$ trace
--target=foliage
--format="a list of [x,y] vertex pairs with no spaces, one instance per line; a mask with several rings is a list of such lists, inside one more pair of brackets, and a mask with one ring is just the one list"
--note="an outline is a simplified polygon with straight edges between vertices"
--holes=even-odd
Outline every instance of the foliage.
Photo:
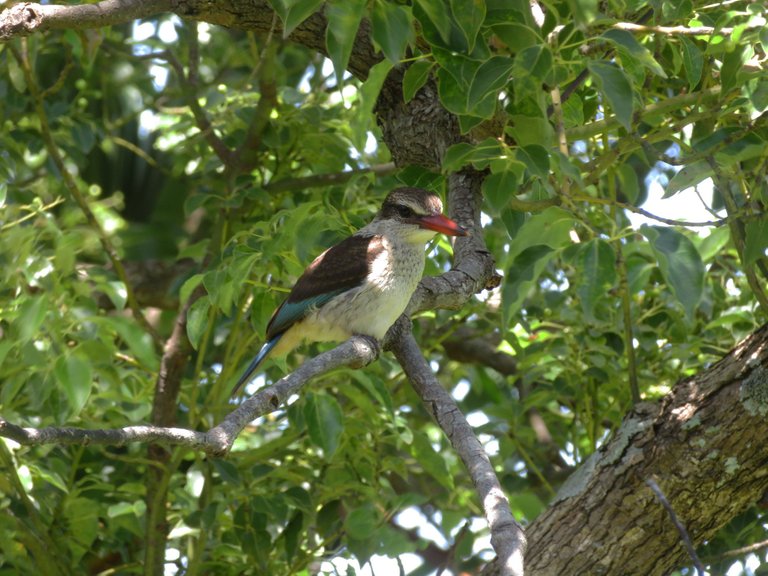
[[[185,372],[176,420],[179,426],[206,430],[233,406],[227,393],[260,342],[271,313],[314,254],[368,221],[385,192],[400,182],[445,190],[447,173],[469,164],[486,171],[484,237],[505,278],[499,290],[481,295],[459,311],[427,313],[417,322],[418,340],[481,433],[520,520],[533,520],[566,476],[607,438],[637,397],[656,399],[680,378],[701,370],[766,319],[768,152],[765,8],[758,3],[661,2],[629,3],[440,0],[327,2],[329,61],[274,34],[255,34],[163,17],[104,29],[53,31],[0,46],[0,198],[3,204],[0,232],[0,406],[7,421],[33,426],[117,427],[149,421],[161,356],[178,312],[201,285],[205,292],[191,307],[186,332],[195,351]],[[167,559],[185,573],[301,574],[335,553],[364,563],[373,555],[425,554],[431,538],[454,547],[441,558],[454,569],[475,570],[489,543],[472,519],[480,511],[464,471],[390,356],[361,371],[342,370],[313,383],[312,392],[252,425],[224,461],[177,449],[167,466],[170,533]],[[145,533],[148,462],[144,446],[19,448],[0,446],[7,474],[1,479],[0,564],[4,573],[56,573],[139,572]],[[366,170],[390,161],[371,111],[385,72],[407,61],[403,90],[406,101],[435,78],[443,106],[456,115],[468,141],[448,149],[441,175],[417,168]],[[713,184],[711,225],[686,228],[650,219],[640,228],[630,221],[656,183],[695,206],[708,178]],[[387,61],[365,81],[345,75],[361,16],[372,22],[372,39]],[[709,555],[767,538],[756,509],[740,517],[706,548]],[[497,371],[482,358],[457,358],[454,341],[468,336],[511,355],[515,370]],[[323,2],[273,1],[287,35]],[[448,269],[451,245],[441,239],[430,253],[428,275]],[[271,382],[317,349],[309,348],[265,368]],[[403,529],[401,511],[422,513],[435,535]],[[163,282],[146,270],[175,263],[183,270]],[[216,142],[225,150],[246,151],[227,169]],[[337,179],[318,187],[315,176],[342,173]],[[79,205],[66,174],[83,199]]]

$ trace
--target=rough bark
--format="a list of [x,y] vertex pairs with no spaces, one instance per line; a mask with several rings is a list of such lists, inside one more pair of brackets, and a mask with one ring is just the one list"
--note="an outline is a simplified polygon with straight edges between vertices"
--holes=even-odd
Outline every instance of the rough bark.
[[691,564],[679,534],[644,480],[654,477],[696,546],[710,538],[730,520],[759,500],[768,488],[768,324],[746,339],[717,364],[693,377],[681,381],[658,403],[643,403],[628,415],[613,439],[594,454],[566,481],[552,505],[526,531],[529,543],[526,559],[527,574],[534,576],[573,574],[666,574],[677,567]]

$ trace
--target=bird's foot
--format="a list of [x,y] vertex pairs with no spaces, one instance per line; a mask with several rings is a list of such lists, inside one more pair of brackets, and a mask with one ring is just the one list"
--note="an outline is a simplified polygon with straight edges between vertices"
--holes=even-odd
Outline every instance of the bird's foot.
[[360,368],[368,365],[377,359],[381,351],[381,346],[378,340],[373,336],[361,334],[355,334],[353,337],[355,347],[359,353],[359,362],[352,367]]

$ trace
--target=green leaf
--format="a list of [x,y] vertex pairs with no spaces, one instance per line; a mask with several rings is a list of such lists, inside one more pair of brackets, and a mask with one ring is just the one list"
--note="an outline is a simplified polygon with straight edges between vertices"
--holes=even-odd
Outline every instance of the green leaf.
[[491,174],[484,179],[482,186],[483,194],[491,208],[493,213],[499,213],[505,208],[509,201],[515,194],[520,184],[525,167],[522,163],[517,163],[518,170],[511,169]]
[[442,167],[444,173],[457,171],[468,164],[472,164],[479,169],[485,169],[489,163],[506,155],[504,149],[497,139],[493,138],[489,138],[477,144],[459,143],[451,146],[444,156]]
[[537,282],[550,260],[554,257],[556,251],[546,245],[536,245],[527,248],[518,254],[506,270],[504,282],[502,286],[503,318],[504,325],[509,327],[513,316],[518,312],[533,285]]
[[543,82],[552,69],[553,57],[551,49],[546,45],[535,45],[524,49],[515,56],[514,63],[514,74],[515,78],[522,78],[533,79],[539,82]]
[[705,269],[699,253],[693,243],[685,236],[673,228],[643,225],[640,231],[649,241],[658,262],[660,271],[684,309],[689,320],[692,320],[696,308],[702,296],[703,290]]
[[424,431],[415,431],[411,448],[411,454],[419,463],[429,475],[439,482],[442,486],[448,490],[452,490],[454,485],[452,476],[449,470],[445,460],[440,453],[436,452]]
[[568,4],[569,10],[575,19],[576,23],[580,26],[585,26],[593,25],[599,14],[598,0],[568,0]]
[[285,0],[286,10],[283,17],[284,23],[283,37],[287,39],[297,26],[303,22],[314,13],[319,10],[325,0]]
[[683,190],[687,189],[698,184],[707,178],[711,177],[713,173],[712,168],[707,161],[700,160],[684,167],[680,170],[670,179],[662,198],[667,198],[672,196]]
[[209,297],[205,296],[197,300],[190,308],[187,313],[187,322],[186,326],[187,336],[193,348],[197,351],[201,339],[206,329],[209,312],[211,303]]
[[512,53],[516,53],[526,48],[542,43],[542,40],[536,31],[522,24],[521,23],[503,23],[492,26],[493,31],[509,48]]
[[[469,84],[464,84],[458,81],[456,76],[447,69],[442,67],[437,70],[438,90],[440,100],[447,110],[458,115],[471,115],[476,117],[489,119],[493,117],[496,110],[497,100],[494,94],[489,94],[483,99],[475,104],[472,108],[468,108]],[[463,73],[470,72],[469,78],[474,76],[475,69],[461,71]]]
[[345,530],[348,534],[353,535],[356,540],[365,540],[373,535],[382,520],[379,511],[370,501],[360,507],[352,509],[347,515],[344,521]]
[[326,459],[330,460],[338,447],[339,442],[343,429],[343,411],[334,397],[324,393],[311,393],[307,395],[304,410],[304,414],[310,438],[314,444],[322,449]]
[[688,82],[689,90],[693,91],[700,81],[702,75],[704,60],[702,53],[693,41],[689,39],[684,35],[679,36],[682,47],[682,51],[683,65]]
[[284,538],[285,556],[287,561],[291,562],[295,556],[298,550],[304,526],[304,514],[298,511],[288,523],[282,533],[282,537]]
[[355,118],[352,123],[353,141],[358,150],[363,150],[366,143],[368,130],[372,121],[372,112],[376,103],[383,84],[386,78],[393,66],[392,62],[388,60],[383,60],[372,67],[369,72],[368,77],[362,85],[359,92],[360,104],[359,113],[355,115]]
[[610,243],[601,239],[593,239],[580,246],[580,265],[581,280],[578,286],[577,290],[586,319],[592,322],[598,321],[595,312],[599,304],[605,301],[606,295],[616,282],[616,254]]
[[75,353],[70,353],[57,359],[54,371],[56,378],[67,399],[69,406],[69,416],[77,416],[83,409],[90,395],[92,387],[92,376],[90,363],[80,358]]
[[366,7],[366,0],[331,0],[326,3],[325,13],[328,23],[326,30],[326,45],[330,59],[333,63],[338,85],[340,85],[350,57],[359,26]]
[[515,154],[516,158],[526,166],[530,175],[534,177],[545,178],[549,175],[549,155],[546,149],[540,145],[532,144],[533,145],[523,146],[517,149]]
[[723,59],[720,74],[722,94],[726,94],[733,89],[740,88],[740,83],[739,76],[743,66],[751,53],[744,45],[736,45],[732,51],[726,53]]
[[75,143],[83,154],[88,154],[92,149],[96,141],[95,135],[89,123],[75,123],[72,128],[72,136]]
[[418,90],[425,85],[429,77],[430,72],[435,64],[426,60],[418,60],[410,65],[406,71],[403,78],[403,96],[406,103],[413,99]]
[[199,273],[192,276],[185,281],[180,290],[180,295],[179,302],[182,307],[188,300],[193,291],[198,287],[203,280],[204,274]]
[[20,307],[18,318],[16,322],[19,332],[19,342],[23,343],[28,341],[34,337],[39,335],[39,331],[47,313],[48,297],[44,294],[29,298],[24,301]]
[[625,197],[629,203],[634,204],[639,196],[642,183],[639,179],[637,173],[630,164],[626,163],[617,167],[616,171],[616,175],[619,181],[620,191]]
[[602,34],[602,37],[615,45],[619,50],[622,55],[637,62],[655,74],[663,78],[668,78],[663,69],[653,57],[650,51],[641,44],[638,41],[631,33],[625,30],[611,29]]
[[417,0],[413,6],[414,15],[420,23],[429,42],[433,45],[440,40],[444,46],[449,47],[451,46],[452,29],[454,28],[450,15],[450,11],[446,2],[431,0]]
[[588,68],[600,90],[608,101],[615,114],[617,119],[627,130],[631,129],[632,118],[634,106],[633,95],[631,84],[625,73],[614,65],[604,61],[589,61]]
[[485,19],[486,11],[485,0],[450,0],[451,9],[454,19],[464,36],[468,47],[467,52],[470,53],[474,50],[475,42],[479,31]]
[[374,41],[381,49],[388,60],[394,64],[399,62],[411,35],[410,19],[409,14],[405,7],[382,0],[376,0],[373,7],[372,16],[372,33]]
[[726,226],[719,227],[710,229],[710,234],[702,240],[698,248],[700,254],[703,262],[708,263],[712,261],[717,255],[721,254],[723,250],[730,240],[730,229]]
[[745,228],[745,242],[743,258],[743,266],[752,266],[757,260],[766,256],[766,249],[768,249],[768,219],[764,214],[761,218],[747,221]]
[[99,531],[99,501],[80,497],[67,498],[63,514],[67,521],[66,533],[70,536],[65,540],[76,563],[89,550]]
[[558,207],[551,207],[529,217],[516,231],[509,246],[508,257],[514,258],[523,251],[534,246],[545,245],[554,250],[570,244],[570,232],[575,223],[574,217],[568,212]]
[[55,471],[42,468],[36,464],[29,463],[27,465],[35,476],[41,479],[65,493],[70,493],[70,490],[67,484],[61,476]]
[[514,64],[513,60],[507,57],[499,56],[495,56],[481,64],[478,68],[472,81],[469,89],[467,105],[467,110],[472,110],[484,99],[491,95],[496,99],[500,90],[506,85]]
[[106,325],[115,330],[120,337],[128,346],[131,351],[143,366],[152,370],[156,369],[159,365],[159,359],[156,353],[151,336],[149,335],[131,319],[125,317],[117,316],[98,317],[93,316],[88,318],[89,322]]
[[114,518],[119,516],[133,513],[134,509],[132,504],[127,502],[122,502],[109,506],[107,510],[107,518]]

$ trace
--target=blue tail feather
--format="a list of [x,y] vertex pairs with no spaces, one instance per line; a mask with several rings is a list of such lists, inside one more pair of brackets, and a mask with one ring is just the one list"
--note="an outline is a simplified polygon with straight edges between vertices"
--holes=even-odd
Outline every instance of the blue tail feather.
[[280,333],[264,344],[256,356],[251,362],[232,390],[231,394],[234,395],[242,385],[249,381],[258,367],[277,344],[284,333]]

